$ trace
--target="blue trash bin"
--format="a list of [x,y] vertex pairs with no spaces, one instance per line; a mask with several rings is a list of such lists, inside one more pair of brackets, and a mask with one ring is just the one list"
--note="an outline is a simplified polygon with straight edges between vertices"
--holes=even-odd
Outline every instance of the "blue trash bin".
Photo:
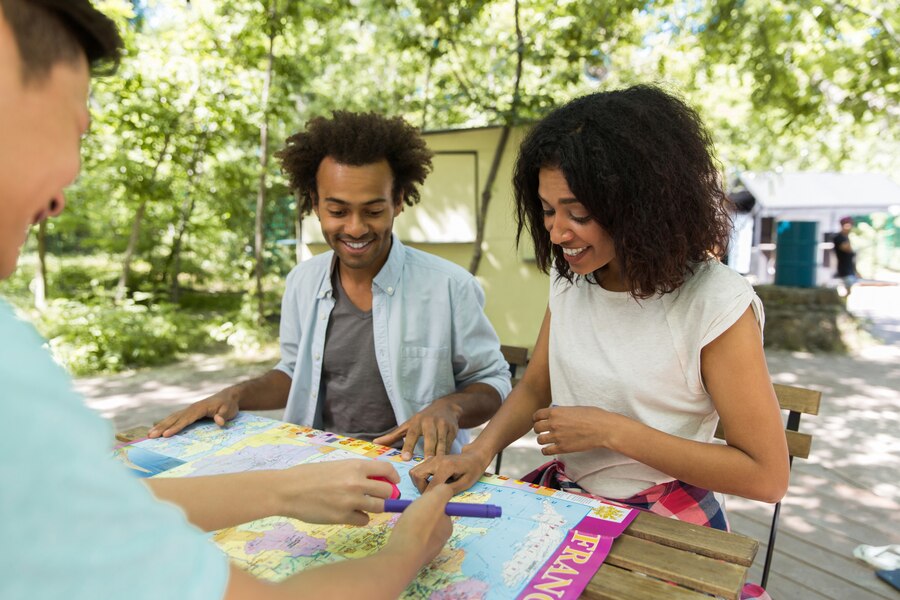
[[810,288],[816,287],[816,266],[818,239],[817,231],[818,223],[814,221],[780,221],[777,226],[777,241],[775,261],[775,285]]

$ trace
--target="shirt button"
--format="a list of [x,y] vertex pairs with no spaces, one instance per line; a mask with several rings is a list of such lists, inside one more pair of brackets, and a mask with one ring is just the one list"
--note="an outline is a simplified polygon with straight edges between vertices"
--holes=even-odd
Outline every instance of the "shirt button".
[[388,293],[391,294],[393,293],[394,289],[393,287],[388,287],[387,290]]
[[317,352],[314,357],[317,362],[320,358],[320,356]]
[[320,320],[325,320],[327,317],[328,316],[324,313],[322,313],[320,317]]

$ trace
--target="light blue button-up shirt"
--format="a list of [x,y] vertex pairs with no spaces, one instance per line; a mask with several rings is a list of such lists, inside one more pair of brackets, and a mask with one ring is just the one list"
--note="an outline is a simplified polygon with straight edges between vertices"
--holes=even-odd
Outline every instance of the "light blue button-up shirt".
[[[388,259],[373,281],[373,329],[376,358],[384,386],[398,423],[402,423],[437,399],[476,383],[489,384],[505,399],[511,389],[509,368],[501,353],[499,339],[483,311],[484,293],[476,279],[461,267],[442,258],[405,246],[394,235]],[[327,327],[335,302],[331,281],[335,262],[334,251],[329,251],[298,265],[288,275],[282,306],[280,332],[281,360],[276,367],[293,379],[283,420],[311,426],[315,424],[318,406],[323,399],[322,368]],[[468,431],[460,430],[451,450],[458,452],[469,439]]]
[[224,597],[228,576],[228,558],[199,530],[188,523],[180,509],[170,503],[157,501],[148,488],[110,456],[112,433],[110,425],[83,404],[83,398],[74,391],[69,376],[51,359],[35,329],[17,318],[8,304],[0,299],[0,402],[6,427],[0,443],[0,598],[95,600],[122,597],[137,600],[154,600],[160,597],[160,580],[171,586],[173,596],[187,600],[217,600]]

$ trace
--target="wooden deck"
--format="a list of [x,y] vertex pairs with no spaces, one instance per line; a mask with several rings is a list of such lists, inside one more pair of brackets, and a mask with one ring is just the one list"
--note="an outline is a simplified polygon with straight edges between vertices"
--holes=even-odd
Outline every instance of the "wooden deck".
[[[874,569],[853,557],[852,550],[860,544],[880,546],[900,541],[900,521],[897,503],[848,484],[820,466],[802,465],[794,468],[791,486],[783,506],[767,590],[774,599],[828,598],[838,600],[899,599],[900,593],[874,575]],[[761,576],[772,512],[771,506],[729,496],[727,503],[728,511],[733,530],[760,540],[761,547],[747,580],[758,582]]]
[[[861,368],[862,360],[848,357],[820,357],[802,354],[768,353],[774,381],[809,386],[824,391],[820,415],[802,419],[800,430],[815,435],[809,461],[795,460],[789,490],[784,501],[767,590],[773,598],[821,598],[846,600],[899,599],[899,592],[874,575],[874,568],[853,557],[853,549],[859,545],[881,546],[900,543],[900,369],[900,352],[897,347],[868,355],[867,368]],[[730,496],[726,502],[733,530],[759,539],[762,545],[748,579],[758,582],[761,575],[772,512],[771,506]]]

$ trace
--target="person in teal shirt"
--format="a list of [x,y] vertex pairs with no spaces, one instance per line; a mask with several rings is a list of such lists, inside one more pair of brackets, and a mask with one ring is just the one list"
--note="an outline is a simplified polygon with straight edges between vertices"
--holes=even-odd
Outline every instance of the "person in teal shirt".
[[[449,485],[423,496],[400,518],[386,546],[375,555],[304,571],[277,585],[265,584],[231,565],[203,532],[271,515],[284,515],[312,522],[366,524],[369,512],[381,512],[392,486],[370,478],[378,475],[396,483],[400,477],[389,463],[358,460],[210,477],[138,481],[110,457],[111,426],[84,406],[68,375],[50,358],[39,335],[0,299],[0,395],[6,432],[0,438],[0,598],[4,600],[58,598],[88,599],[177,597],[186,599],[322,597],[326,594],[395,599],[419,570],[437,554],[450,535],[452,525],[442,509],[451,496]],[[80,169],[80,139],[88,130],[89,114],[86,105],[91,69],[114,69],[123,43],[114,25],[86,0],[0,0],[0,280],[13,273],[29,227],[61,212],[66,204],[63,191]]]

